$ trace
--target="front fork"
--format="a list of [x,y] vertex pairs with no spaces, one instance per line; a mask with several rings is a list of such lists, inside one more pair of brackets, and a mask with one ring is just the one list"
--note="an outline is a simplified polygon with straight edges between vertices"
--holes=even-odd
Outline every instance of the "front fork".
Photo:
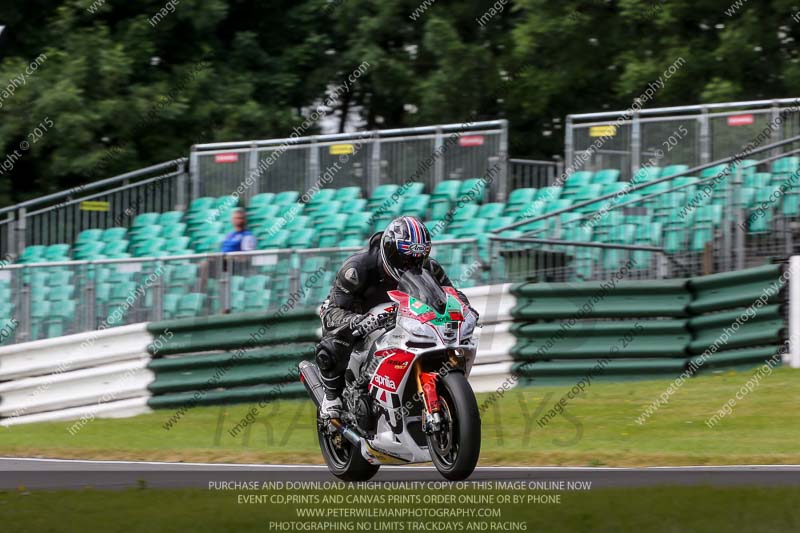
[[426,372],[422,371],[419,361],[414,366],[415,374],[418,392],[418,396],[423,400],[425,411],[425,415],[423,423],[423,430],[427,435],[440,430],[442,425],[441,405],[436,388],[438,376],[437,372]]

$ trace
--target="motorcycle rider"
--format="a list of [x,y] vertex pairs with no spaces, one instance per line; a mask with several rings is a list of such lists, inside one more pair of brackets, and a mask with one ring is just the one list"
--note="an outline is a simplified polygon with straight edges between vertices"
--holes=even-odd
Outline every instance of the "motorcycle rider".
[[[429,256],[431,248],[431,234],[418,218],[411,216],[402,216],[393,220],[382,233],[378,232],[371,237],[367,248],[349,257],[338,271],[331,290],[320,311],[323,328],[323,337],[316,350],[316,358],[326,395],[319,410],[322,418],[339,418],[342,407],[341,396],[345,383],[345,373],[354,342],[353,333],[365,335],[382,327],[389,327],[390,314],[372,315],[367,312],[377,305],[388,301],[387,292],[397,289],[399,280],[406,270],[416,268],[427,269],[441,286],[453,286],[440,264]],[[465,305],[469,305],[467,298],[459,291],[460,298]]]

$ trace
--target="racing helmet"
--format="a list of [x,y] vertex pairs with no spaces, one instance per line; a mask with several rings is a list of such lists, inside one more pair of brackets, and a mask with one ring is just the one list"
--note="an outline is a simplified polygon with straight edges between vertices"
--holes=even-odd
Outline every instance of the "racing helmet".
[[381,239],[380,250],[381,259],[386,272],[398,281],[406,270],[421,267],[430,254],[431,246],[431,237],[430,233],[423,223],[416,217],[410,216],[401,216],[391,221],[384,231]]

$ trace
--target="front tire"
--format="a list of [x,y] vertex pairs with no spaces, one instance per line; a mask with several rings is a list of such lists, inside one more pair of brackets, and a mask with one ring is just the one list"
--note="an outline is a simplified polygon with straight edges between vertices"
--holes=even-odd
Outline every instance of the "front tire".
[[380,466],[371,464],[363,457],[360,450],[356,448],[339,433],[329,434],[323,426],[318,428],[318,440],[323,457],[330,472],[335,476],[344,481],[366,481],[372,478],[378,471]]
[[460,481],[470,476],[476,467],[480,453],[481,435],[481,422],[476,398],[464,374],[457,372],[452,372],[438,379],[437,390],[442,407],[442,415],[443,421],[441,430],[427,436],[428,445],[433,463],[441,475],[450,481]]

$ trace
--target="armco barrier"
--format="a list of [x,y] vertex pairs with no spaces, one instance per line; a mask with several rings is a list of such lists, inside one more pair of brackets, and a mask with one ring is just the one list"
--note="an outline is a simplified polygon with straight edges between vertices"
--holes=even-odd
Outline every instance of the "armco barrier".
[[[482,316],[480,348],[470,380],[476,392],[494,391],[514,373],[522,384],[568,382],[589,374],[598,379],[634,379],[676,376],[688,369],[693,373],[756,364],[779,352],[788,336],[785,265],[770,265],[744,271],[682,280],[572,284],[522,284],[470,288],[465,291]],[[155,408],[174,408],[267,400],[305,395],[296,375],[297,361],[311,358],[319,332],[319,318],[314,310],[278,314],[252,313],[134,325],[0,348],[0,426],[82,418],[135,416]]]
[[313,359],[315,342],[319,339],[320,316],[313,309],[283,313],[261,312],[166,321],[148,324],[148,330],[155,339],[164,339],[159,343],[152,343],[149,349],[154,358],[147,367],[155,374],[155,380],[148,386],[152,396],[148,402],[151,408],[184,407],[266,400],[295,396],[303,390],[298,381],[297,365],[302,360]]
[[780,351],[788,336],[784,264],[776,264],[740,271],[687,279],[656,281],[621,281],[612,287],[607,281],[578,284],[521,283],[513,286],[511,292],[519,299],[512,312],[515,322],[510,329],[517,341],[511,353],[516,362],[512,370],[526,385],[532,379],[540,383],[577,379],[588,374],[597,379],[643,378],[692,373],[762,362]]

